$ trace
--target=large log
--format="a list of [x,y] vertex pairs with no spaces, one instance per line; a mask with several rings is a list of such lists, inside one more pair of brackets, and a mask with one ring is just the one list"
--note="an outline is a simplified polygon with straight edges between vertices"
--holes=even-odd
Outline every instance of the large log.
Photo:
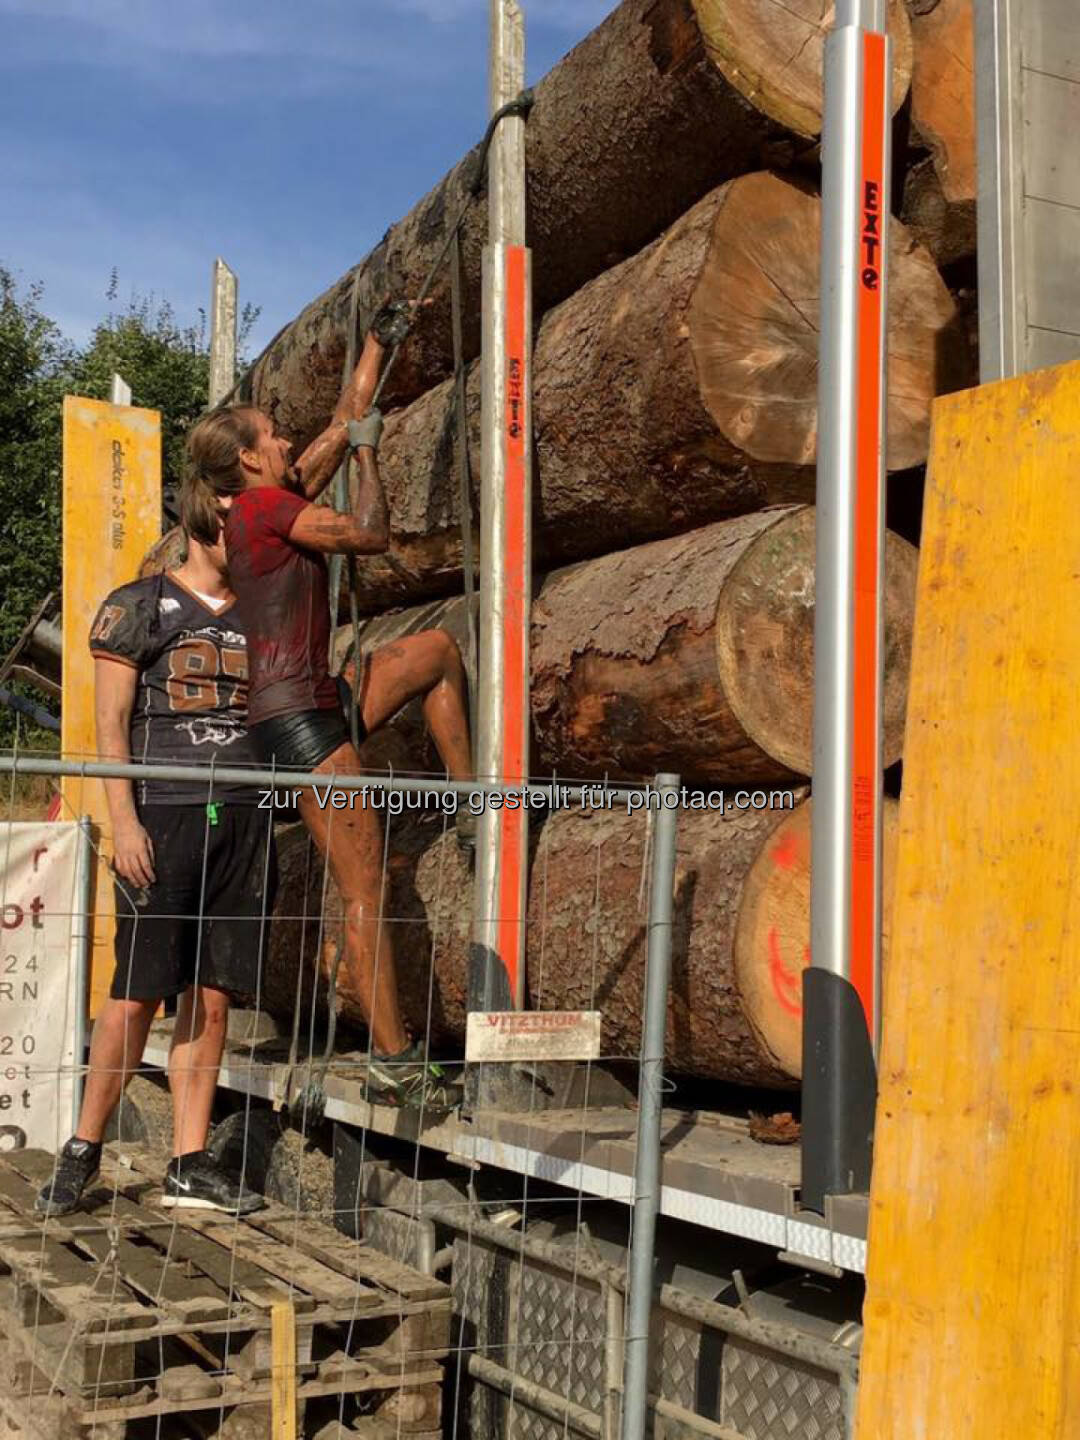
[[[534,531],[536,564],[544,567],[610,550],[772,504],[813,498],[816,441],[820,199],[769,173],[740,177],[711,193],[642,253],[603,274],[547,315],[535,351],[534,421],[537,476]],[[392,516],[389,555],[364,559],[359,566],[359,603],[368,614],[444,591],[458,583],[461,555],[458,492],[452,445],[453,382],[446,382],[387,420],[379,458]],[[894,220],[890,300],[888,464],[893,468],[913,467],[926,459],[931,399],[969,379],[968,358],[959,335],[955,304],[929,257]],[[468,396],[474,476],[479,473],[479,366],[469,376]]]
[[[635,253],[719,182],[766,164],[783,164],[795,154],[800,138],[820,131],[821,37],[828,20],[826,0],[800,0],[793,6],[761,0],[626,0],[540,82],[527,128],[528,239],[534,254],[534,307],[537,317],[617,260]],[[476,157],[473,151],[385,235],[368,257],[310,304],[261,354],[244,389],[300,447],[327,422],[340,386],[352,289],[356,282],[361,327],[388,293],[417,293],[462,204]],[[402,353],[385,400],[404,404],[451,372],[452,359],[448,279],[444,268],[433,291],[433,305]],[[465,347],[470,359],[479,350],[480,258],[487,230],[486,205],[474,204],[463,229]],[[890,0],[890,28],[894,41],[894,107],[903,102],[910,78],[911,50],[909,22],[901,0]]]
[[[536,343],[533,411],[537,476],[534,518],[535,563],[543,569],[772,504],[813,499],[816,441],[820,199],[767,172],[733,180],[709,194],[642,253],[602,274],[546,316]],[[452,383],[448,380],[387,420],[380,448],[380,467],[391,513],[388,554],[363,558],[358,565],[358,599],[367,615],[455,588],[460,576],[459,486],[454,464]],[[894,219],[890,291],[888,465],[906,470],[926,459],[931,399],[969,379],[970,361],[961,337],[956,306],[931,259]],[[475,364],[468,380],[469,435],[474,477],[479,475],[480,373]]]
[[[534,773],[644,781],[664,769],[703,784],[777,780],[810,774],[812,756],[815,511],[805,507],[741,517],[554,572],[544,580],[532,607],[530,648]],[[897,761],[902,748],[918,553],[907,541],[890,532],[886,549],[884,763]],[[413,704],[386,734],[378,733],[368,742],[367,763],[399,770],[433,770],[439,763],[425,736],[421,711]],[[443,628],[464,643],[464,598],[455,598],[369,621],[360,632],[365,652],[426,628]],[[347,656],[353,633],[348,625],[335,635],[339,657]]]
[[974,203],[977,192],[975,100],[974,95],[974,31],[973,0],[939,0],[929,12],[912,16],[911,32],[914,49],[911,77],[911,120],[918,139],[929,149],[945,201],[951,204]]
[[[672,968],[666,1055],[671,1070],[748,1085],[790,1087],[800,1076],[801,973],[809,945],[809,807],[809,801],[790,811],[679,812]],[[527,938],[529,1000],[533,1009],[596,1008],[603,1014],[602,1054],[635,1061],[639,1052],[647,929],[641,901],[646,827],[642,812],[630,817],[622,807],[604,811],[561,810],[534,829]],[[413,1034],[430,1033],[436,1052],[451,1053],[463,1043],[472,875],[452,836],[424,840],[421,826],[391,819],[386,914],[394,933],[403,1008]],[[282,835],[278,916],[273,929],[260,1003],[273,1012],[291,1018],[300,993],[300,1014],[325,1005],[325,988],[315,989],[315,955],[325,974],[341,941],[340,901],[331,882],[319,923],[324,881],[319,866],[310,864],[306,832],[296,826]],[[889,916],[896,831],[896,803],[885,807],[886,907]],[[361,1017],[346,1005],[342,1018],[359,1025]]]

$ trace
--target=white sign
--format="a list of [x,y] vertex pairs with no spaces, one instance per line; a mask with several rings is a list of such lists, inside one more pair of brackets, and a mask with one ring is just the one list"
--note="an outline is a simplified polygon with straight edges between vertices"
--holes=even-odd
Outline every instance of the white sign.
[[473,1012],[467,1015],[466,1062],[593,1060],[600,1058],[601,1012],[543,1011],[498,1011],[494,1012]]
[[77,914],[79,827],[75,822],[12,822],[0,829],[0,1149],[35,1147],[56,1151],[72,1131],[76,1019],[85,997],[77,993],[79,935],[85,932],[86,917]]

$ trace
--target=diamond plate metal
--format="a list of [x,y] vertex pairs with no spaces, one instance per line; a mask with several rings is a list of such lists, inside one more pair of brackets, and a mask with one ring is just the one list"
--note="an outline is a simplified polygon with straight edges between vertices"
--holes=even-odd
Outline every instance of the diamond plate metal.
[[866,1240],[834,1230],[832,1235],[833,1261],[838,1266],[860,1273],[865,1273],[867,1245]]
[[[503,1292],[509,1273],[510,1257],[466,1236],[455,1238],[451,1277],[453,1319],[451,1333],[451,1349],[462,1348],[460,1371],[465,1376],[469,1352],[474,1351],[487,1356],[501,1364],[506,1364],[506,1333],[505,1314],[500,1305],[492,1302]],[[507,1435],[507,1404],[501,1393],[483,1384],[463,1381],[467,1396],[468,1434],[495,1440]],[[456,1358],[451,1358],[447,1369],[452,1375],[457,1369]]]
[[605,1339],[605,1314],[599,1285],[532,1263],[517,1269],[518,1292],[512,1307],[512,1325],[515,1331],[517,1368],[523,1377],[599,1414],[604,1387]]
[[411,1218],[388,1209],[373,1208],[366,1211],[363,1223],[363,1240],[374,1249],[403,1264],[416,1267],[420,1257],[419,1224]]
[[830,1263],[832,1262],[832,1246],[833,1232],[825,1227],[804,1222],[788,1220],[786,1239],[788,1249],[796,1253]]
[[702,1341],[702,1327],[689,1320],[668,1311],[653,1312],[650,1391],[691,1411],[695,1411],[698,1395],[698,1378]]
[[749,1440],[846,1440],[841,1393],[834,1376],[786,1357],[780,1359],[765,1349],[730,1337],[723,1348],[721,1420]]

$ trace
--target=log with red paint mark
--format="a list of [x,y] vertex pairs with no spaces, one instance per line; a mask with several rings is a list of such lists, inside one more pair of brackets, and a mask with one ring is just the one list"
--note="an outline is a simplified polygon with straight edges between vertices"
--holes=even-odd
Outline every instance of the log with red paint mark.
[[[801,971],[808,957],[810,804],[799,790],[794,810],[682,811],[679,815],[667,1062],[672,1071],[748,1085],[784,1088],[797,1084],[801,1066]],[[641,813],[629,817],[623,804],[604,811],[561,810],[533,829],[527,926],[527,980],[530,1005],[537,1009],[600,1009],[603,1017],[603,1056],[636,1061],[639,1049],[646,948],[646,827]],[[390,820],[386,920],[395,946],[401,1001],[413,1034],[431,1032],[442,1054],[459,1054],[464,1036],[471,874],[452,834],[440,835],[440,825]],[[310,1009],[315,954],[320,951],[324,974],[341,942],[341,904],[332,882],[328,885],[323,929],[318,928],[323,878],[320,864],[309,865],[306,833],[298,826],[281,838],[281,883],[262,995],[262,1004],[282,1016],[293,1016],[300,956],[306,954],[303,993]],[[886,802],[886,925],[889,914],[896,832],[896,802]],[[362,1016],[344,969],[339,975],[340,1015],[357,1024]]]

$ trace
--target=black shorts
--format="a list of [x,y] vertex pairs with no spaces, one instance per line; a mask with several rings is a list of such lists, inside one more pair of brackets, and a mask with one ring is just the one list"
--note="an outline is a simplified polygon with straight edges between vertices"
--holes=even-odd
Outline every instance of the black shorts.
[[[351,697],[347,681],[337,676],[340,707],[307,710],[273,717],[249,727],[249,733],[260,761],[281,770],[311,771],[341,746],[352,741],[348,717],[351,704]],[[357,715],[358,743],[367,737],[362,718]]]
[[124,880],[116,880],[116,968],[110,993],[114,999],[163,999],[180,994],[195,982],[245,999],[256,996],[277,885],[277,864],[271,815],[253,805],[219,803],[216,824],[211,823],[205,806],[163,805],[141,807],[140,818],[153,843],[155,882],[142,891]]

